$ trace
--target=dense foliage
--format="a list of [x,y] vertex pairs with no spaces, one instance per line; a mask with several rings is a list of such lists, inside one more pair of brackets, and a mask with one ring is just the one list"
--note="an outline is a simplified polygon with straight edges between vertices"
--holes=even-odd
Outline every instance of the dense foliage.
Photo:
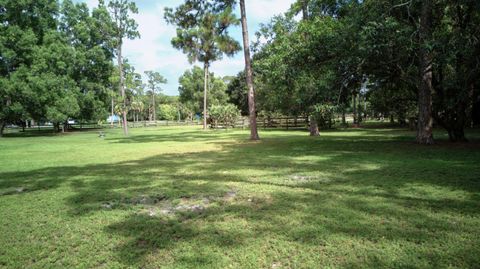
[[0,108],[0,135],[6,123],[20,123],[30,119],[37,121],[51,121],[58,128],[70,118],[85,120],[95,120],[105,117],[109,80],[112,69],[113,50],[110,36],[102,31],[111,21],[105,5],[100,5],[90,12],[85,4],[75,4],[70,0],[63,1],[61,5],[55,0],[29,0],[23,1],[1,0],[0,5]]
[[[191,119],[195,115],[201,115],[203,110],[203,103],[205,79],[204,72],[201,67],[195,66],[191,70],[187,70],[179,79],[179,92],[180,96],[179,99],[184,106],[185,110]],[[228,97],[226,93],[227,85],[223,80],[217,77],[213,73],[209,73],[208,79],[209,85],[208,93],[210,97],[206,107],[209,108],[213,105],[223,105],[227,103]]]
[[[480,2],[471,0],[461,1],[425,1],[413,0],[400,3],[389,1],[362,1],[298,0],[286,14],[275,17],[258,32],[254,59],[255,80],[258,90],[258,109],[295,116],[299,115],[312,116],[315,104],[334,104],[353,114],[357,124],[366,112],[371,116],[390,117],[401,123],[417,124],[417,142],[433,143],[432,123],[443,127],[447,130],[452,141],[465,140],[464,128],[474,122],[478,122],[480,74]],[[240,73],[229,86],[230,98],[240,107],[245,107],[246,101],[241,93],[245,85],[239,82],[244,74]],[[364,111],[368,103],[368,111]]]

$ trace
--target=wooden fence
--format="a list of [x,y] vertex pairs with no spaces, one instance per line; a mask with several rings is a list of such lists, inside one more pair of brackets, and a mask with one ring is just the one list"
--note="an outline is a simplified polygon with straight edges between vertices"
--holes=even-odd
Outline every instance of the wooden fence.
[[[309,123],[308,118],[302,117],[267,117],[263,118],[257,118],[257,127],[265,129],[308,129]],[[204,124],[202,120],[197,120],[191,121],[187,120],[179,121],[169,121],[164,120],[160,121],[141,121],[135,122],[129,121],[128,124],[129,128],[153,127],[168,126],[196,126]],[[79,123],[69,124],[70,129],[81,129],[114,128],[121,128],[121,123],[115,123],[112,125],[109,123],[100,123],[89,122],[87,123]],[[239,117],[233,126],[229,126],[229,128],[240,128],[245,129],[249,128],[249,117]],[[42,125],[29,128],[27,129],[47,129],[54,127],[51,125]],[[224,126],[215,126],[214,129],[224,129]],[[20,129],[23,127],[10,127],[10,129]]]
[[[269,117],[265,118],[257,118],[257,128],[261,128],[266,129],[270,128],[277,129],[288,129],[286,130],[295,129],[308,129],[309,123],[308,118],[302,117]],[[248,117],[240,117],[234,124],[233,128],[242,128],[244,129],[249,128],[250,123]],[[214,129],[221,129],[226,128],[223,126],[215,126]]]
[[257,126],[265,129],[269,128],[288,129],[286,130],[293,129],[307,129],[309,125],[309,123],[308,118],[302,117],[288,117],[268,118],[269,117],[265,118],[257,119]]

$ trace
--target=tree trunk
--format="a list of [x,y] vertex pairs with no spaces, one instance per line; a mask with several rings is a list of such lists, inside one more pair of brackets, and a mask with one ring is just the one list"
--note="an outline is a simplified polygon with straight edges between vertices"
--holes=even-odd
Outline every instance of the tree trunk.
[[0,120],[0,137],[3,137],[4,131],[6,126],[6,122],[2,120],[1,122]]
[[346,112],[344,106],[342,109],[342,125],[345,126],[347,125],[346,120]]
[[357,125],[358,122],[357,117],[358,117],[357,114],[357,106],[356,99],[356,95],[354,92],[353,97],[353,124],[354,126]]
[[152,88],[152,115],[153,113],[152,117],[154,122],[156,123],[156,111],[155,96],[155,90],[156,89]]
[[308,20],[309,18],[308,10],[308,6],[309,0],[302,0],[302,16],[304,21]]
[[360,93],[358,93],[356,97],[357,99],[357,124],[361,124],[363,120],[363,113],[362,109]]
[[419,108],[418,124],[416,141],[420,144],[434,144],[433,135],[432,99],[433,88],[432,81],[432,57],[431,53],[427,47],[427,43],[431,37],[432,31],[432,0],[424,0],[422,3],[422,7],[420,25],[419,31],[421,48],[420,49],[420,77],[418,99],[418,110]]
[[122,42],[120,42],[117,49],[118,50],[118,54],[117,58],[119,67],[119,73],[120,77],[119,90],[120,90],[123,101],[122,113],[123,117],[123,127],[124,135],[127,136],[128,134],[127,114],[126,107],[126,97],[124,85],[123,63],[122,56]]
[[111,124],[110,122],[112,129],[114,126],[114,97],[112,92],[111,107]]
[[249,110],[250,132],[250,140],[260,140],[258,133],[257,126],[256,111],[255,96],[255,92],[253,78],[253,72],[251,62],[249,43],[248,29],[246,13],[245,2],[244,0],[240,0],[241,17],[242,29],[243,40],[244,50],[245,66],[246,76],[246,81],[248,88],[248,100]]
[[203,129],[206,130],[207,128],[207,99],[208,85],[209,73],[208,75],[209,69],[209,65],[210,64],[206,63],[204,65],[204,91],[203,110]]
[[310,132],[310,136],[318,136],[320,135],[318,126],[317,122],[313,116],[310,116],[310,129],[309,127]]
[[468,107],[468,115],[470,126],[470,128],[474,128],[474,90],[474,86],[473,82],[470,86],[469,98]]

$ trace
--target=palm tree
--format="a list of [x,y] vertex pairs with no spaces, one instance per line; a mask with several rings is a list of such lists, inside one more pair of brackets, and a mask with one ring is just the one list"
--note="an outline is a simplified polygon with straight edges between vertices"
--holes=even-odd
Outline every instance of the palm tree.
[[143,111],[144,107],[144,103],[140,101],[133,101],[131,104],[131,109],[134,113],[133,117],[134,121],[134,126],[137,121],[138,123],[138,115]]

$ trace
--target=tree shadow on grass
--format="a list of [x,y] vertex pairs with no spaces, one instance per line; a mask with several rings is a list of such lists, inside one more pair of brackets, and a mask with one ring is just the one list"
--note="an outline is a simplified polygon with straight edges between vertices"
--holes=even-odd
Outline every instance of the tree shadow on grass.
[[[292,250],[297,247],[308,254],[310,250],[322,250],[309,258],[326,265],[325,257],[344,257],[332,264],[336,266],[427,267],[451,265],[452,261],[464,267],[474,267],[478,262],[478,236],[474,236],[479,214],[480,170],[477,165],[480,153],[471,148],[421,147],[390,137],[371,135],[340,137],[326,135],[317,140],[306,137],[288,137],[268,138],[259,143],[222,142],[222,150],[179,154],[168,154],[111,164],[102,164],[79,167],[57,167],[17,173],[0,173],[0,189],[22,186],[31,191],[64,187],[72,188],[73,194],[65,200],[71,218],[93,215],[97,211],[119,210],[128,212],[124,218],[103,228],[104,232],[124,239],[115,249],[119,261],[128,266],[145,266],[151,255],[170,255],[170,262],[181,267],[225,267],[230,262],[249,262],[245,258],[228,256],[223,252],[228,248],[234,253],[250,246],[260,246],[260,242],[270,242],[272,248],[281,247]],[[140,196],[157,197],[173,203],[182,199],[211,197],[213,205],[200,212],[176,212],[170,215],[149,215],[142,211],[142,206],[130,202]],[[265,258],[257,267],[270,267],[277,257],[292,267],[301,266],[302,254],[293,259],[266,249],[257,254]],[[198,140],[187,132],[177,136],[173,141],[200,141],[213,143],[215,137],[201,133]],[[379,252],[380,248],[397,250],[396,259],[388,258],[389,252]],[[221,200],[229,190],[238,194],[232,201]],[[159,136],[156,141],[172,141],[170,136]],[[104,203],[115,204],[113,208],[104,208]],[[146,137],[134,142],[151,142]],[[237,223],[248,223],[240,230]],[[237,133],[226,136],[235,140]],[[463,238],[464,242],[453,242]]]

